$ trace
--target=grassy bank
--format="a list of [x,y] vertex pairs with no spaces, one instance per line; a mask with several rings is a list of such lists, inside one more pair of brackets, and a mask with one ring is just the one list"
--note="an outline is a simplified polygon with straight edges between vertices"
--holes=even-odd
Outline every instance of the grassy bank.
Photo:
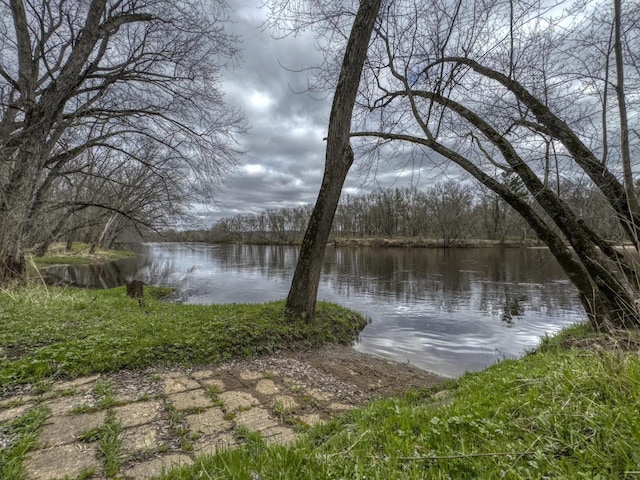
[[[481,372],[466,375],[437,391],[415,391],[403,398],[380,400],[314,428],[290,446],[267,445],[258,433],[248,433],[245,446],[210,457],[200,457],[194,465],[167,472],[163,480],[204,479],[464,479],[487,478],[527,479],[554,478],[581,479],[640,478],[640,335],[624,333],[614,337],[601,336],[580,325],[544,342],[540,348],[519,360],[505,361]],[[101,291],[26,287],[0,292],[0,388],[9,391],[27,381],[45,386],[54,378],[162,364],[193,365],[290,348],[351,341],[363,325],[363,318],[341,307],[324,303],[319,306],[319,322],[285,322],[282,302],[253,305],[194,306],[163,303],[156,299],[167,291],[148,288],[144,307],[124,295],[124,288]],[[47,413],[35,408],[0,432],[7,438],[17,438],[6,458],[23,459]],[[4,457],[0,448],[0,468]]]
[[196,478],[273,479],[466,479],[485,478],[532,479],[548,478],[587,479],[640,478],[640,363],[637,336],[625,336],[623,341],[606,339],[577,327],[552,340],[548,340],[535,352],[519,360],[505,361],[482,372],[466,375],[440,392],[416,392],[404,398],[378,401],[317,428],[292,446],[266,446],[258,437],[241,448],[202,458],[193,466],[172,471],[162,478],[172,480]]
[[30,258],[37,267],[56,265],[84,265],[107,262],[133,256],[133,252],[117,250],[105,250],[97,248],[93,253],[90,253],[91,245],[79,242],[74,242],[71,250],[67,250],[65,244],[57,243],[50,246],[45,256],[41,257],[30,256]]
[[0,292],[0,323],[2,327],[0,338],[0,393],[20,383],[35,383],[61,377],[74,377],[91,373],[114,371],[125,368],[143,368],[158,364],[176,364],[193,365],[217,362],[234,357],[248,356],[285,349],[319,345],[328,342],[351,343],[365,324],[365,320],[357,314],[336,305],[321,303],[318,310],[319,322],[287,321],[283,318],[283,302],[254,305],[217,305],[207,306],[172,304],[157,300],[166,290],[147,287],[144,307],[140,307],[137,300],[126,296],[124,287],[108,290],[86,290],[36,287],[30,286]]

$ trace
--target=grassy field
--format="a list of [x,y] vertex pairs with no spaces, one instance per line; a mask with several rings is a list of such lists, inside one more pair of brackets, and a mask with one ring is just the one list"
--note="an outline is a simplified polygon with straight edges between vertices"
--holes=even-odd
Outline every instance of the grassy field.
[[323,303],[319,305],[317,322],[289,321],[283,318],[283,301],[254,305],[185,305],[162,302],[156,298],[169,292],[165,289],[146,287],[144,307],[140,306],[137,300],[126,296],[124,287],[107,290],[84,290],[26,286],[0,292],[0,393],[19,383],[36,383],[62,377],[74,377],[91,373],[114,371],[125,368],[143,368],[158,364],[172,365],[177,364],[191,365],[217,362],[234,357],[245,357],[274,351],[278,349],[321,345],[326,342],[351,343],[367,322],[360,316],[339,306]]
[[[579,325],[543,342],[540,348],[521,359],[505,361],[481,372],[466,375],[437,391],[415,391],[403,398],[381,400],[316,427],[291,446],[266,445],[258,433],[249,434],[245,446],[210,457],[201,457],[193,466],[169,471],[162,479],[403,479],[548,478],[585,479],[640,478],[640,335],[636,332],[607,337]],[[148,288],[144,306],[125,296],[124,288],[100,291],[36,287],[30,286],[0,291],[0,391],[9,392],[21,383],[33,383],[45,389],[52,379],[155,365],[214,363],[225,359],[330,342],[350,343],[364,325],[364,318],[333,304],[320,303],[318,322],[284,321],[282,302],[253,305],[188,306],[165,303],[158,300],[167,290]],[[24,457],[47,413],[34,409],[12,424],[6,436],[16,437],[9,454],[15,459]],[[0,473],[4,454],[0,448]]]

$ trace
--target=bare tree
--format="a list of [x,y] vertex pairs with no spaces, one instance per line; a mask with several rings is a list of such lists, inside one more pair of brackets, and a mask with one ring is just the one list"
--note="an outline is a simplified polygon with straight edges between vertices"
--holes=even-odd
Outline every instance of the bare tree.
[[[346,45],[334,95],[328,130],[325,166],[322,185],[301,246],[300,254],[285,307],[289,314],[311,319],[315,316],[316,299],[326,244],[330,234],[333,220],[345,179],[354,159],[349,139],[352,114],[371,35],[381,4],[381,0],[362,0],[356,12]],[[283,12],[288,8],[309,8],[319,11],[320,15],[310,18],[333,23],[342,15],[343,2],[313,2],[284,2],[272,3],[272,8],[279,9],[278,15],[282,18]],[[328,9],[334,9],[334,15],[328,14]],[[294,19],[298,18],[294,13]]]
[[[637,39],[638,5],[630,5],[627,12],[613,11],[606,2],[590,2],[584,5],[558,4],[551,8],[547,2],[432,0],[421,5],[414,2],[394,2],[377,30],[376,41],[370,52],[362,105],[363,129],[351,135],[403,142],[430,149],[434,153],[457,164],[515,209],[549,248],[577,288],[589,318],[598,327],[640,327],[640,316],[637,308],[638,278],[634,262],[605,241],[586,220],[578,215],[559,193],[560,175],[586,175],[606,201],[632,245],[638,248],[638,212],[627,150],[632,151],[623,125],[620,133],[607,124],[609,165],[616,151],[621,152],[617,169],[611,170],[598,157],[605,148],[598,123],[606,107],[606,116],[623,118],[628,96],[618,94],[618,109],[602,103],[610,76],[618,79],[617,91],[622,92],[622,82],[634,75],[627,85],[639,88],[637,52],[629,46]],[[612,31],[616,31],[616,75],[608,75]],[[512,185],[499,181],[504,173],[514,176],[526,189],[527,199]],[[556,182],[550,181],[552,163],[556,164]],[[621,76],[621,59],[631,71]],[[615,27],[625,21],[628,28]],[[589,15],[578,9],[588,7]],[[611,143],[617,136],[621,143]],[[572,53],[579,47],[580,55]]]
[[464,185],[452,180],[445,182],[438,182],[429,191],[427,195],[427,208],[435,220],[435,225],[439,232],[444,246],[448,247],[454,244],[462,238],[469,230],[473,198],[472,193]]
[[141,143],[151,143],[157,145],[163,159],[171,161],[178,174],[188,171],[202,191],[216,180],[224,169],[234,163],[233,135],[242,129],[241,117],[224,104],[217,88],[220,69],[236,54],[234,38],[224,31],[225,3],[217,0],[205,2],[195,1],[144,0],[133,2],[110,0],[30,2],[11,0],[0,3],[0,43],[2,50],[0,61],[0,226],[0,283],[24,274],[24,248],[32,239],[35,229],[34,220],[60,178],[69,174],[69,165],[87,152],[97,149],[116,150],[131,162],[144,163],[146,159],[139,156]]

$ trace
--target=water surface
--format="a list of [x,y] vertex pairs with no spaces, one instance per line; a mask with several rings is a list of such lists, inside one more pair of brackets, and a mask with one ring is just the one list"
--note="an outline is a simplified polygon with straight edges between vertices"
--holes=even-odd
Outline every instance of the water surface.
[[[501,359],[517,357],[537,345],[541,336],[554,333],[564,326],[584,319],[584,313],[573,287],[546,249],[507,249],[497,248],[465,249],[328,247],[319,290],[318,298],[345,305],[370,317],[371,322],[363,331],[355,348],[363,352],[377,354],[447,376],[457,376],[466,371],[479,370]],[[112,287],[134,277],[147,283],[175,287],[182,302],[197,304],[261,302],[286,298],[297,259],[298,247],[289,246],[222,245],[153,243],[142,246],[137,258],[121,260],[110,265],[51,270],[62,281],[90,287]]]

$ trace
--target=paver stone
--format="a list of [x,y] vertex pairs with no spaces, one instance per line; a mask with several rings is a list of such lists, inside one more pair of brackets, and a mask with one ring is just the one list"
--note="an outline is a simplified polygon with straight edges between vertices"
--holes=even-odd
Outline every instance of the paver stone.
[[189,456],[182,454],[170,454],[164,456],[156,457],[150,460],[138,463],[124,471],[122,475],[126,478],[137,479],[149,479],[160,475],[178,466],[192,465],[193,461]]
[[154,450],[159,447],[159,433],[157,428],[152,425],[143,425],[123,430],[121,437],[121,446],[123,451],[128,452],[136,452]]
[[272,395],[278,392],[279,389],[273,381],[269,379],[262,379],[257,382],[255,389],[258,393],[266,395]]
[[189,415],[185,418],[190,430],[195,433],[200,433],[204,435],[213,435],[228,430],[232,427],[232,423],[224,419],[224,412],[218,408],[212,408],[203,412]]
[[203,389],[199,389],[197,390],[192,390],[180,393],[169,395],[169,399],[175,408],[179,410],[184,410],[192,408],[197,408],[212,407],[212,401],[205,394]]
[[55,478],[75,478],[84,472],[91,470],[100,471],[102,463],[97,456],[98,448],[95,443],[88,444],[78,443],[61,445],[52,448],[32,451],[28,454],[24,465],[28,478],[32,480],[49,480]]
[[48,423],[43,426],[38,439],[38,444],[53,446],[74,443],[80,434],[97,428],[104,424],[106,414],[105,410],[93,413],[68,416],[57,416],[50,419],[52,423]]
[[192,379],[185,376],[173,377],[164,377],[163,384],[163,390],[165,394],[172,394],[200,388],[200,384],[196,381]]
[[29,404],[22,405],[6,409],[0,409],[0,423],[5,422],[11,421],[19,417],[30,408],[33,406]]
[[252,395],[246,392],[233,390],[224,392],[218,395],[218,397],[224,404],[228,412],[229,411],[234,411],[239,409],[250,408],[253,406],[259,405],[259,401]]
[[142,425],[155,421],[159,418],[159,414],[162,409],[162,403],[155,400],[153,401],[137,402],[114,408],[116,418],[120,421],[123,428]]
[[271,417],[269,413],[266,409],[259,407],[255,407],[250,410],[238,412],[234,419],[235,423],[244,427],[251,431],[261,432],[272,427],[278,426],[278,421]]

